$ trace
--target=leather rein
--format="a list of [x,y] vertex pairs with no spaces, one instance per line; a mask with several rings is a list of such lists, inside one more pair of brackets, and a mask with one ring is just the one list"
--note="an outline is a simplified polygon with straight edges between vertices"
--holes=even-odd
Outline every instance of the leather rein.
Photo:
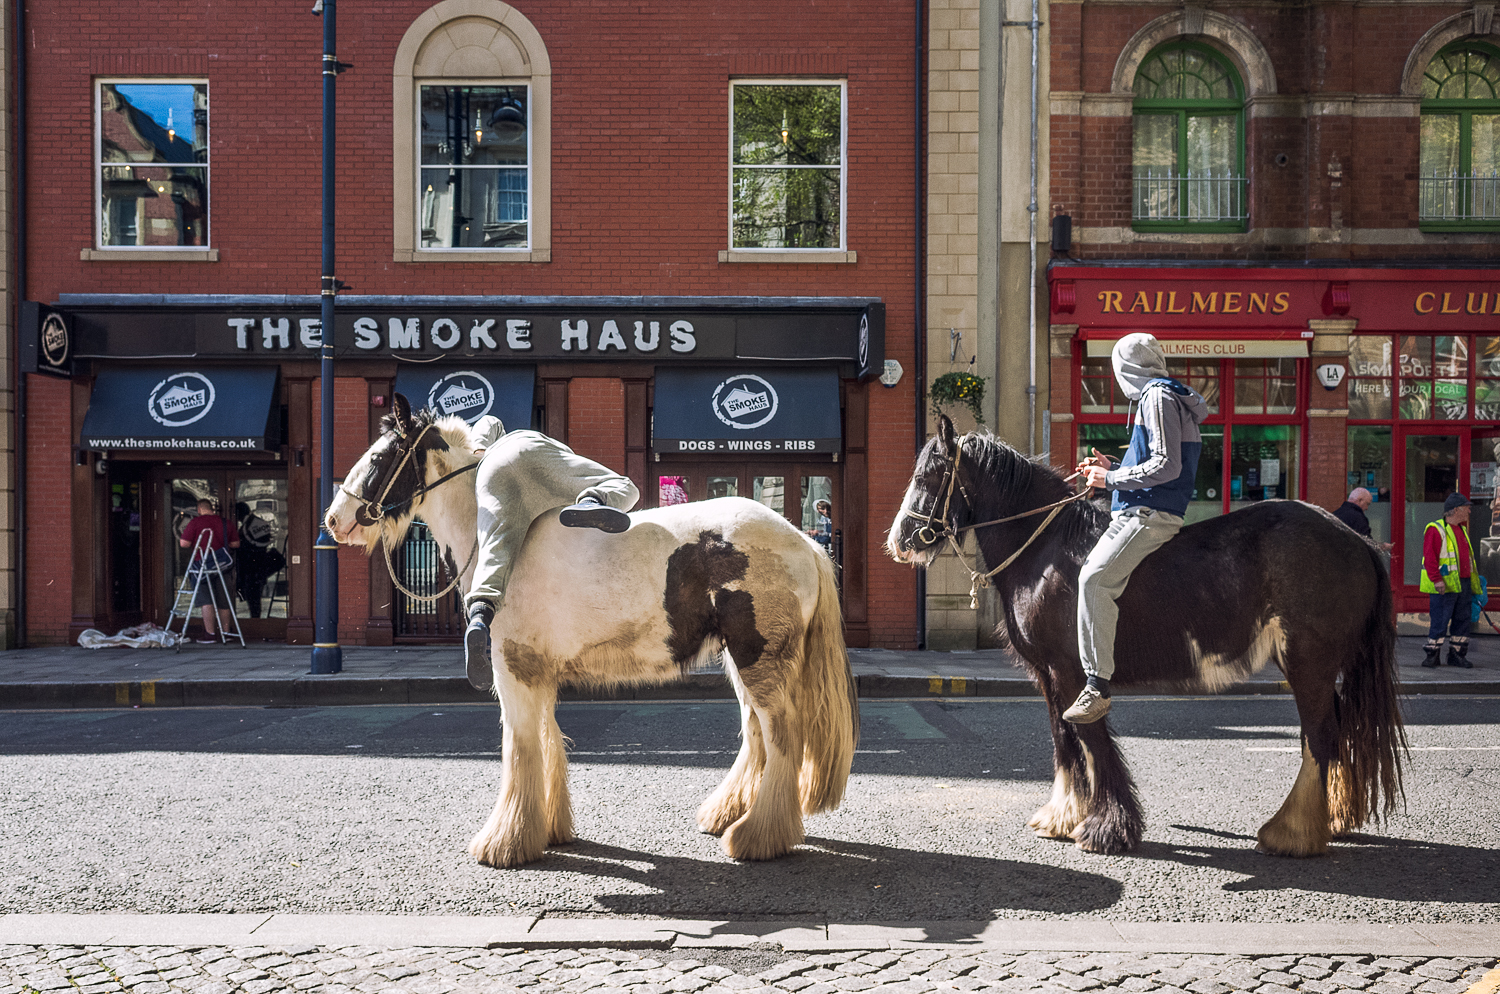
[[[393,486],[425,435],[435,424],[428,423],[410,444],[406,446],[407,434],[397,429],[398,446],[403,450],[402,457],[387,479],[378,499],[373,500],[349,490],[341,483],[337,489],[360,504],[365,513],[371,520],[371,526],[378,525],[382,519],[406,507],[450,480],[478,468],[477,462],[446,474],[430,484],[422,483],[406,499],[390,504],[384,503]],[[449,585],[434,595],[418,594],[406,588],[397,576],[384,529],[381,529],[381,543],[385,560],[394,586],[404,595],[413,600],[426,603],[437,601],[456,588],[462,576],[474,561],[478,548],[477,533],[474,545],[462,570],[456,571]]]
[[[971,601],[977,602],[977,590],[991,585],[991,579],[1012,564],[1040,535],[1066,505],[1087,497],[1093,491],[1089,487],[1058,501],[1016,514],[958,527],[950,522],[951,500],[956,488],[970,508],[975,505],[958,479],[964,441],[970,436],[965,435],[957,439],[954,454],[943,485],[939,488],[943,493],[940,513],[938,509],[938,500],[934,498],[932,511],[926,514],[903,507],[903,514],[925,522],[914,536],[926,545],[934,545],[944,537],[962,564],[971,574]],[[1049,512],[1023,544],[1000,564],[987,572],[981,573],[969,564],[958,539],[963,533],[1044,513]],[[1063,480],[1069,483],[1082,474],[1076,472]]]

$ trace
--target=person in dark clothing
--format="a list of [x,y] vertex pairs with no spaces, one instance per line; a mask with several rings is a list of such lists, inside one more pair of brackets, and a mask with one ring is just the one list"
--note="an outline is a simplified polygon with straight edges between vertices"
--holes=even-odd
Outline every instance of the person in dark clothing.
[[[1333,512],[1334,516],[1358,534],[1367,539],[1372,539],[1371,527],[1366,512],[1375,498],[1369,489],[1362,487],[1355,487],[1349,494],[1345,502]],[[1392,547],[1391,542],[1379,543],[1384,550],[1390,551]]]
[[1334,516],[1358,534],[1368,539],[1371,535],[1371,528],[1365,512],[1372,502],[1372,496],[1369,490],[1362,487],[1355,487],[1349,494],[1345,502],[1333,512]]

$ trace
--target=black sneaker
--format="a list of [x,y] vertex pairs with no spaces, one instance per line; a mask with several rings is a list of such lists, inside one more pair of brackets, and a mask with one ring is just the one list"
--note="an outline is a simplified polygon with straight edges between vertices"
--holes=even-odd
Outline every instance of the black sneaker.
[[493,608],[487,603],[481,601],[471,607],[464,640],[467,677],[472,686],[481,691],[490,691],[493,685],[493,670],[489,647],[489,626],[494,614]]
[[578,503],[565,508],[560,512],[560,521],[564,526],[578,528],[593,528],[609,533],[622,533],[630,527],[630,518],[626,513],[591,499],[586,499]]

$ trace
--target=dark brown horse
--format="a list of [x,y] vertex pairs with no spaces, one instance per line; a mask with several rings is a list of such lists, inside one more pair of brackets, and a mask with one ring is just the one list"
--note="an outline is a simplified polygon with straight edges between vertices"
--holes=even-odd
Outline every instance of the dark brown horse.
[[[1272,662],[1280,667],[1295,697],[1301,723],[1302,765],[1288,798],[1257,835],[1261,851],[1303,857],[1325,853],[1330,840],[1393,808],[1401,791],[1401,753],[1405,747],[1394,664],[1395,624],[1388,573],[1381,552],[1318,507],[1296,501],[1268,501],[1187,527],[1138,566],[1121,598],[1113,687],[1149,686],[1196,691],[1224,689]],[[1133,782],[1106,722],[1073,726],[1060,717],[1085,683],[1077,645],[1077,583],[1081,565],[1108,523],[1108,512],[1088,500],[1064,504],[1041,532],[1043,513],[977,528],[977,544],[990,567],[1021,553],[992,579],[1003,605],[1000,633],[1046,698],[1054,744],[1055,781],[1052,798],[1028,823],[1042,837],[1071,837],[1084,850],[1117,854],[1137,845],[1145,826]],[[988,436],[956,436],[950,420],[941,418],[938,433],[923,449],[887,542],[888,552],[900,561],[928,565],[952,533],[1062,501],[1072,493],[1060,474]]]

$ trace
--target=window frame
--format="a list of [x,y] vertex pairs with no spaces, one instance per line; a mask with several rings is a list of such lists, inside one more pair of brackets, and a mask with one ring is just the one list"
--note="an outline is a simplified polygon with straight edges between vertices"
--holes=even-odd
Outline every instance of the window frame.
[[[1500,338],[1500,333],[1465,332],[1413,332],[1358,332],[1350,337],[1365,342],[1383,342],[1390,346],[1390,370],[1383,374],[1372,375],[1356,373],[1351,360],[1348,378],[1351,394],[1359,383],[1382,384],[1389,401],[1389,410],[1384,416],[1368,417],[1351,412],[1347,420],[1351,426],[1388,426],[1394,429],[1416,425],[1435,429],[1443,426],[1468,425],[1500,426],[1500,408],[1493,408],[1496,418],[1485,417],[1481,412],[1479,390],[1482,385],[1493,384],[1500,388],[1500,376],[1485,375],[1479,370],[1487,357],[1479,351],[1481,340]],[[1444,338],[1460,339],[1465,344],[1466,368],[1463,378],[1466,394],[1464,413],[1458,417],[1404,417],[1401,412],[1402,392],[1407,384],[1423,383],[1432,384],[1439,382],[1457,382],[1457,378],[1439,376],[1436,367],[1436,340]],[[1423,376],[1402,372],[1402,341],[1409,338],[1432,339],[1430,346],[1434,355],[1434,369],[1431,375]],[[1438,410],[1434,403],[1430,409]]]
[[[1421,100],[1418,133],[1418,162],[1421,158],[1421,119],[1430,116],[1457,116],[1459,120],[1459,179],[1473,179],[1472,152],[1472,119],[1475,114],[1500,116],[1500,96],[1485,100],[1462,98],[1429,98],[1424,96]],[[1421,192],[1422,176],[1419,167],[1417,205],[1419,230],[1429,232],[1500,232],[1500,218],[1427,219],[1421,216],[1423,197]],[[1425,82],[1434,62],[1448,54],[1466,50],[1484,51],[1495,64],[1500,65],[1500,47],[1474,38],[1465,38],[1443,46],[1425,66],[1419,83]]]
[[[801,262],[854,262],[854,252],[848,248],[847,211],[849,176],[848,148],[849,126],[848,77],[819,77],[799,76],[789,78],[751,77],[731,79],[727,92],[728,106],[726,144],[727,184],[726,249],[720,252],[720,261]],[[734,244],[735,190],[734,174],[737,166],[734,160],[735,124],[735,89],[740,86],[829,86],[838,85],[840,94],[840,132],[838,245],[834,247],[791,248],[781,247],[739,247]]]
[[[412,244],[414,253],[444,255],[480,253],[500,257],[508,256],[530,260],[535,250],[535,182],[536,170],[534,158],[534,90],[531,79],[503,77],[474,80],[468,77],[413,78],[412,169]],[[424,168],[444,168],[439,166],[425,166],[422,162],[422,91],[423,87],[524,87],[526,91],[526,244],[522,246],[423,246],[422,241],[423,197],[422,175]],[[497,172],[515,167],[487,167],[459,166],[468,171],[493,169]]]
[[[1246,88],[1241,72],[1225,54],[1201,41],[1185,38],[1176,38],[1151,49],[1136,68],[1136,74],[1151,61],[1171,51],[1188,50],[1205,56],[1223,68],[1238,93],[1235,98],[1211,99],[1142,98],[1133,96],[1135,77],[1131,80],[1132,92],[1131,113],[1132,123],[1131,222],[1133,230],[1147,232],[1246,232],[1249,228],[1249,178],[1246,174]],[[1237,221],[1196,221],[1178,218],[1161,220],[1139,219],[1134,216],[1134,120],[1137,116],[1174,114],[1177,122],[1176,160],[1180,168],[1187,158],[1187,121],[1189,117],[1235,116],[1236,136],[1236,178],[1241,185],[1245,218]]]
[[[195,163],[193,167],[203,169],[205,196],[204,219],[205,237],[202,245],[106,245],[103,241],[103,136],[102,90],[104,86],[133,85],[203,85],[207,93],[211,83],[207,76],[121,76],[110,75],[92,77],[93,130],[92,149],[93,194],[91,247],[81,253],[83,259],[90,260],[129,258],[138,261],[216,261],[218,253],[213,247],[212,194],[212,120],[209,124],[209,138],[201,165]],[[212,101],[210,93],[208,111],[211,115]]]

